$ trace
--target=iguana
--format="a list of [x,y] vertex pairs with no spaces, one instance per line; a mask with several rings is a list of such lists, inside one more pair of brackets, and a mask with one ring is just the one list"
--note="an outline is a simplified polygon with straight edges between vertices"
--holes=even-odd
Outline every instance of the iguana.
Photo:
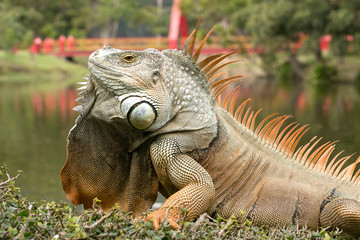
[[[174,229],[178,228],[177,222],[181,217],[191,220],[206,212],[213,216],[247,218],[257,225],[282,226],[295,224],[313,229],[320,227],[339,228],[353,236],[360,237],[360,172],[357,168],[360,158],[343,168],[350,156],[340,157],[341,152],[333,157],[334,141],[317,146],[321,138],[314,138],[307,144],[297,147],[299,141],[309,127],[284,123],[290,116],[268,116],[256,126],[255,122],[259,111],[253,112],[247,105],[247,100],[235,109],[239,89],[234,89],[219,103],[215,102],[232,82],[236,81],[242,76],[222,77],[223,73],[218,71],[235,60],[223,64],[219,63],[236,52],[212,55],[198,61],[202,49],[212,30],[206,36],[195,52],[194,48],[198,25],[180,50],[165,50],[147,49],[143,51],[120,50],[109,47],[97,50],[90,55],[88,63],[90,73],[86,78],[78,101],[82,103],[75,110],[81,113],[68,136],[67,159],[61,173],[63,188],[69,200],[75,204],[83,204],[86,209],[92,207],[94,198],[99,198],[103,209],[108,209],[117,204],[125,211],[138,215],[150,208],[155,201],[158,191],[167,198],[162,207],[146,216],[145,221],[152,220],[156,228],[166,218]],[[179,211],[183,208],[189,211]]]

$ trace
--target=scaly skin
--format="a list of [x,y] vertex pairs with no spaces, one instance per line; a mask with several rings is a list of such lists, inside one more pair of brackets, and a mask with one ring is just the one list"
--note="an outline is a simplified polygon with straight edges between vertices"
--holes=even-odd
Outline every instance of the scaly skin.
[[76,204],[83,204],[87,208],[92,206],[92,200],[96,197],[101,200],[101,205],[105,210],[117,204],[125,211],[130,211],[138,216],[153,205],[158,190],[167,198],[162,207],[146,216],[145,221],[152,220],[156,228],[166,218],[176,230],[180,217],[190,221],[205,212],[214,216],[218,214],[226,218],[234,215],[239,218],[251,220],[254,224],[275,226],[296,224],[314,229],[320,227],[337,227],[354,236],[360,237],[360,195],[358,179],[353,173],[358,160],[343,171],[328,158],[334,149],[331,143],[313,149],[314,145],[309,143],[295,152],[296,144],[306,129],[289,126],[286,131],[279,131],[287,116],[269,119],[254,129],[256,114],[245,110],[243,104],[234,112],[236,93],[232,92],[222,105],[233,112],[238,121],[216,104],[210,88],[218,95],[224,85],[231,82],[232,78],[216,81],[209,87],[207,80],[216,75],[215,65],[227,56],[219,55],[211,56],[200,63],[196,63],[199,51],[192,55],[196,31],[182,50],[166,50],[161,52],[154,49],[139,51],[125,51],[108,48],[95,51],[89,58],[89,76],[81,94],[85,97],[78,100],[84,104],[76,109],[81,113],[68,137],[68,158],[61,172],[63,186],[69,200]]

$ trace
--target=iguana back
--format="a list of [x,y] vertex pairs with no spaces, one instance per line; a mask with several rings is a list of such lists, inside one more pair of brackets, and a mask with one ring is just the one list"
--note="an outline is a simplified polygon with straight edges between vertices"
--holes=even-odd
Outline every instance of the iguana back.
[[68,137],[68,158],[61,172],[64,190],[73,203],[91,207],[93,198],[101,199],[103,208],[109,208],[117,203],[124,210],[140,214],[154,203],[158,190],[168,199],[161,208],[146,216],[145,220],[153,220],[156,228],[166,217],[173,228],[178,228],[177,222],[182,215],[181,208],[189,209],[184,218],[189,221],[206,212],[214,216],[218,214],[224,217],[234,216],[248,219],[255,223],[275,226],[297,224],[311,228],[324,227],[338,227],[355,236],[360,236],[360,211],[359,170],[355,171],[360,158],[343,169],[350,156],[333,155],[334,143],[330,142],[318,146],[320,139],[313,138],[308,144],[298,147],[298,142],[307,130],[306,126],[285,123],[289,116],[270,116],[256,125],[256,117],[259,112],[252,112],[246,105],[248,100],[235,109],[239,89],[232,90],[222,101],[219,97],[231,83],[238,80],[241,76],[221,78],[220,68],[235,61],[219,65],[221,61],[234,53],[212,55],[198,61],[202,49],[211,32],[204,39],[194,54],[197,27],[180,50],[156,50],[132,51],[107,48],[95,51],[89,58],[89,76],[81,94],[83,103],[77,110],[81,113]]

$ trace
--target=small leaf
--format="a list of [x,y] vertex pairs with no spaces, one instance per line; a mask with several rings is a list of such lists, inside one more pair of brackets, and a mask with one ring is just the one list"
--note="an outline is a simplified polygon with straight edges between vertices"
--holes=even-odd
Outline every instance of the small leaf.
[[29,210],[27,209],[25,210],[24,210],[18,213],[17,216],[21,216],[26,217],[29,215]]

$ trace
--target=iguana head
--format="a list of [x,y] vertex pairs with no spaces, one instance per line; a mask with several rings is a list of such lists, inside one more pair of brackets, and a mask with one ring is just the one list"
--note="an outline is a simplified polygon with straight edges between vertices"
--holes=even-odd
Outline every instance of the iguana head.
[[[214,103],[214,99],[210,93],[210,90],[205,78],[196,66],[191,58],[186,55],[184,51],[180,50],[171,50],[159,51],[155,49],[147,49],[143,51],[134,51],[113,49],[109,47],[95,51],[89,58],[89,66],[90,76],[100,88],[104,89],[117,100],[121,110],[118,117],[126,119],[133,128],[147,132],[155,132],[171,122],[176,121],[173,125],[186,127],[190,130],[210,125],[215,123],[215,118],[212,108]],[[178,129],[167,129],[166,132],[177,131]],[[163,128],[161,132],[165,132]]]

